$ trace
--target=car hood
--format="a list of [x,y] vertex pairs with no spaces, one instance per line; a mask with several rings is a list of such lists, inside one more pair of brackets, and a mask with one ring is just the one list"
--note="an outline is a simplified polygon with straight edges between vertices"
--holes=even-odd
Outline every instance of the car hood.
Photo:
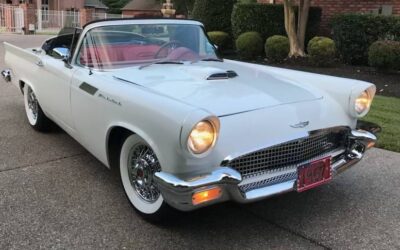
[[[139,85],[161,94],[199,108],[204,109],[218,116],[224,116],[256,110],[285,104],[317,100],[322,98],[322,93],[305,84],[301,84],[301,79],[297,82],[290,81],[283,76],[276,73],[272,73],[265,70],[260,70],[259,67],[245,67],[232,63],[220,62],[210,63],[200,62],[195,64],[173,65],[153,65],[140,69],[136,67],[120,69],[113,71],[113,77]],[[229,78],[219,77],[226,75],[227,71],[234,71],[238,75]],[[219,76],[217,79],[209,80],[213,76]]]

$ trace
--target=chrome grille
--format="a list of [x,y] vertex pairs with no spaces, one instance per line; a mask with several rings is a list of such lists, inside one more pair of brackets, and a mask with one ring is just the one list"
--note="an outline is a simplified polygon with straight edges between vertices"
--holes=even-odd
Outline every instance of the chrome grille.
[[301,163],[338,148],[344,145],[348,129],[346,128],[333,128],[310,132],[309,136],[277,145],[268,148],[253,152],[223,163],[222,165],[231,167],[240,172],[243,178],[251,178],[252,176],[266,171],[277,170],[284,167]]
[[251,190],[276,184],[281,183],[288,181],[293,180],[297,178],[297,172],[295,171],[293,172],[286,173],[278,176],[275,176],[264,180],[258,181],[240,186],[240,190],[243,192],[247,192]]

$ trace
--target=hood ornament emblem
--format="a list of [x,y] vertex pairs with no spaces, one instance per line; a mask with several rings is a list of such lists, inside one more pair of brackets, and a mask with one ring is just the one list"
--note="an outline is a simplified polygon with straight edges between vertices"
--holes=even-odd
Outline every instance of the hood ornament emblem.
[[308,121],[304,121],[306,122],[301,122],[297,124],[291,125],[290,126],[290,127],[295,128],[303,128],[308,126],[310,122]]

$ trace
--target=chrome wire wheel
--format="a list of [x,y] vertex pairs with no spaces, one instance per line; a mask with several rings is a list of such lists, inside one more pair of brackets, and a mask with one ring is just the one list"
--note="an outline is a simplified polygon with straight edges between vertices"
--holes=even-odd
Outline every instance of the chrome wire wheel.
[[36,130],[42,132],[48,132],[51,126],[51,122],[44,113],[33,89],[30,85],[26,84],[25,84],[23,88],[24,100],[26,114],[29,124]]
[[38,120],[39,110],[39,104],[35,94],[32,89],[29,85],[26,85],[25,88],[24,92],[25,104],[26,113],[30,124],[35,126]]
[[153,203],[160,197],[160,192],[156,185],[153,178],[155,173],[161,171],[160,165],[154,153],[150,147],[142,144],[138,144],[133,147],[130,151],[128,161],[128,168],[129,178],[132,186],[141,199],[149,203]]
[[155,215],[162,212],[163,208],[164,200],[160,191],[154,179],[154,174],[159,171],[161,171],[161,167],[156,155],[152,149],[143,139],[133,133],[132,135],[128,136],[122,146],[120,156],[120,174],[122,183],[126,194],[132,205],[140,212],[145,215]]

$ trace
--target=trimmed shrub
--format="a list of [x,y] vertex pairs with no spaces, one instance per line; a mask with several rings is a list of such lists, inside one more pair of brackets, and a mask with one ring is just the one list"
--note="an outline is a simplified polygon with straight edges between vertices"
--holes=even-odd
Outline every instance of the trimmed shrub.
[[311,39],[308,45],[307,49],[310,60],[311,63],[315,65],[322,66],[327,66],[333,64],[336,54],[336,47],[334,42],[332,39],[325,37],[313,37],[315,38]]
[[396,41],[377,41],[370,46],[368,54],[369,64],[371,66],[383,69],[391,69],[400,70],[400,42]]
[[225,32],[219,31],[213,31],[207,33],[210,39],[214,44],[218,46],[218,50],[221,51],[226,47],[229,41],[229,34]]
[[368,49],[370,45],[376,41],[388,39],[393,40],[400,40],[400,17],[367,14],[342,14],[334,17],[331,22],[334,40],[339,53],[344,61],[351,64],[367,64],[368,60]]
[[247,32],[241,35],[240,35],[236,41],[236,48],[238,53],[241,58],[246,59],[254,59],[261,55],[263,51],[263,40],[258,32]]
[[196,0],[194,4],[192,15],[193,19],[200,20],[205,26],[206,30],[214,31],[217,30],[224,31],[231,35],[231,15],[234,3],[236,3],[236,0]]
[[257,0],[240,0],[237,2],[245,4],[257,3]]
[[[232,14],[232,30],[234,38],[236,38],[241,34],[248,31],[255,31],[260,33],[263,39],[267,38],[274,35],[286,35],[284,24],[284,10],[283,5],[267,4],[260,4],[256,3],[252,4],[245,4],[239,3],[234,6]],[[306,42],[313,37],[317,35],[321,19],[321,8],[317,7],[310,7],[306,38]]]
[[289,40],[286,36],[277,35],[270,37],[266,40],[265,46],[266,58],[273,62],[282,62],[286,57],[287,59],[290,49],[290,45]]

